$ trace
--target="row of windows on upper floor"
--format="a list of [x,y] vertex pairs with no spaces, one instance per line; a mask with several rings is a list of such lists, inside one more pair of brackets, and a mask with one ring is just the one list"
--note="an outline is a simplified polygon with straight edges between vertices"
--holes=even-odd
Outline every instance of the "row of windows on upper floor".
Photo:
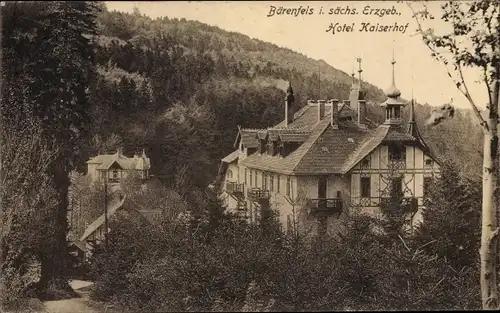
[[[361,198],[372,198],[371,177],[360,177],[360,194]],[[391,184],[389,187],[395,192],[401,194],[403,193],[403,181],[402,177],[396,177],[391,180]],[[425,176],[423,180],[423,193],[424,199],[428,195],[429,189],[430,184],[433,178]]]
[[[391,144],[389,145],[388,146],[388,157],[389,161],[404,162],[406,159],[406,148],[404,145],[396,144]],[[367,158],[361,162],[361,167],[365,168],[370,166],[370,160],[371,159]],[[425,165],[428,166],[432,166],[434,160],[430,159],[426,159],[425,161]]]
[[[248,156],[257,151],[261,154],[266,154],[272,156],[278,156],[285,157],[296,150],[301,144],[297,142],[287,142],[287,143],[275,141],[271,141],[265,142],[267,141],[260,139],[258,148],[248,148],[247,151]],[[245,150],[244,149],[243,145],[241,145],[241,151]]]
[[[285,157],[297,149],[300,145],[300,143],[286,143],[286,144],[282,142],[278,143],[275,141],[268,141],[266,145],[265,140],[260,140],[259,149],[251,148],[247,149],[248,156],[256,151],[257,151],[261,154],[267,153],[267,155],[274,156],[278,156]],[[406,148],[404,145],[396,144],[389,144],[388,147],[388,155],[389,161],[405,161],[406,157]],[[360,165],[364,167],[369,166],[369,162],[366,158]],[[432,165],[432,159],[426,159],[426,165]],[[243,144],[240,149],[243,151]]]
[[[259,172],[255,170],[245,168],[244,178],[244,182],[246,186],[251,187],[258,187],[258,183],[260,180],[261,184],[260,185],[262,190],[268,190],[271,192],[275,192],[280,193],[281,185],[281,175],[272,173],[262,172],[259,176]],[[292,181],[290,176],[287,175],[285,188],[286,196],[290,197],[293,193]],[[229,169],[227,173],[227,177],[229,180],[233,179],[233,172]]]

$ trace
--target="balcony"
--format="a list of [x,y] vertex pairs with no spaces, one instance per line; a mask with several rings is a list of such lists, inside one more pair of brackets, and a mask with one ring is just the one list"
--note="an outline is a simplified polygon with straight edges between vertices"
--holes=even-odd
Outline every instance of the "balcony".
[[341,214],[343,207],[343,202],[341,198],[321,198],[317,199],[310,199],[311,210],[311,214],[319,216],[327,216],[334,215],[338,216]]
[[252,200],[258,201],[260,200],[269,199],[270,197],[270,193],[268,190],[264,190],[259,188],[250,188],[252,189],[248,189],[247,197]]
[[[400,205],[404,212],[409,213],[415,213],[418,209],[418,198],[414,197],[402,197],[400,201]],[[391,205],[391,198],[385,197],[381,197],[380,201],[381,205],[388,207],[392,206]]]
[[235,196],[239,197],[243,197],[244,193],[244,185],[242,182],[241,184],[234,182],[227,182],[226,185],[226,192]]

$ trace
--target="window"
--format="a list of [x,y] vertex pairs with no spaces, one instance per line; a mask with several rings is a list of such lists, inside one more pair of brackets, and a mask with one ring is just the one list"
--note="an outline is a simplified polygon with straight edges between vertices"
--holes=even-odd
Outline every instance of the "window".
[[265,148],[266,144],[265,145],[265,140],[262,139],[260,140],[259,153],[262,154],[265,152]]
[[277,191],[279,194],[280,190],[280,175],[277,175]]
[[394,144],[388,146],[389,158],[390,161],[398,161],[405,160],[406,155],[406,151],[404,146]]
[[269,184],[270,188],[270,191],[273,192],[274,190],[274,175],[271,173],[269,176],[270,186]]
[[291,180],[289,176],[287,177],[286,186],[286,194],[289,198],[291,195]]
[[432,182],[432,177],[424,177],[423,184],[423,197],[426,198],[428,197],[429,193],[429,189]]
[[428,166],[432,166],[433,164],[433,160],[431,159],[426,159],[425,161],[425,165]]
[[248,184],[247,178],[248,180],[247,175],[247,169],[245,168],[244,172],[244,176],[245,178],[244,179],[245,185],[249,185]]
[[400,119],[401,117],[401,107],[397,106],[399,107],[395,107],[394,110],[394,118],[396,119]]
[[256,188],[258,185],[258,174],[259,174],[256,170],[255,173],[255,181],[254,184]]
[[360,181],[361,195],[362,198],[367,198],[371,197],[371,178],[369,177],[361,177]]
[[370,167],[370,161],[369,157],[367,158],[362,160],[360,166],[361,164],[361,168],[364,169],[369,169]]
[[281,156],[285,156],[284,144],[283,142],[279,142],[278,147],[277,145],[278,154]]
[[253,171],[254,170],[250,169],[250,173],[249,176],[250,174],[249,181],[249,186],[252,186],[253,182]]
[[114,179],[117,179],[118,177],[118,169],[113,169],[113,170],[112,174]]
[[227,172],[227,177],[228,179],[232,179],[233,178],[233,174],[232,170],[229,169]]
[[263,190],[267,190],[267,175],[264,171],[262,174],[262,188]]
[[392,190],[394,193],[399,195],[403,193],[402,186],[402,178],[400,177],[395,177],[397,178],[393,178],[392,183]]

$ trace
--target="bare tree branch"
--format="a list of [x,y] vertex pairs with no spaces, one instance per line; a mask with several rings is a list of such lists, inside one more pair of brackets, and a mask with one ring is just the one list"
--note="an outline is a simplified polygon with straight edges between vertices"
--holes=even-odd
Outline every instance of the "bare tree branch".
[[[460,75],[460,81],[454,78],[451,71],[448,66],[448,62],[430,43],[426,38],[425,32],[419,19],[417,13],[408,1],[407,4],[411,10],[414,18],[417,23],[418,31],[424,40],[425,44],[431,51],[433,56],[437,59],[442,62],[446,70],[448,75],[452,80],[455,84],[456,88],[464,95],[471,105],[473,111],[479,123],[483,128],[486,133],[489,129],[487,122],[483,118],[477,106],[471,96],[468,90],[467,85],[464,79],[461,67],[459,62],[457,62],[458,67],[458,71]],[[462,86],[465,88],[463,90]]]

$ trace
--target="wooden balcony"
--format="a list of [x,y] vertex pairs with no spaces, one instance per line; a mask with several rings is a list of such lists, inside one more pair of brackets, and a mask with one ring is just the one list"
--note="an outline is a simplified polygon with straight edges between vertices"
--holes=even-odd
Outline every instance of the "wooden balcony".
[[242,183],[240,184],[236,182],[227,182],[226,185],[226,192],[235,196],[239,197],[243,197],[244,193],[244,184]]
[[259,188],[250,188],[252,189],[248,189],[247,197],[252,200],[258,201],[260,200],[269,199],[270,197],[270,193],[268,190],[264,190]]
[[310,199],[311,210],[311,214],[319,216],[327,216],[334,215],[338,216],[342,212],[343,206],[343,202],[341,198],[320,198],[316,199]]

